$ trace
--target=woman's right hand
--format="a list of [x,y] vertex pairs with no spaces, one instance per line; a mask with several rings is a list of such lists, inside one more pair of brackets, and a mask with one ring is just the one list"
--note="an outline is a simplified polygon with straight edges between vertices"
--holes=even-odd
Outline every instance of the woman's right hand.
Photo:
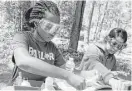
[[78,90],[84,90],[86,87],[86,82],[84,78],[80,76],[76,75],[72,73],[73,74],[69,74],[69,76],[67,78],[67,82]]

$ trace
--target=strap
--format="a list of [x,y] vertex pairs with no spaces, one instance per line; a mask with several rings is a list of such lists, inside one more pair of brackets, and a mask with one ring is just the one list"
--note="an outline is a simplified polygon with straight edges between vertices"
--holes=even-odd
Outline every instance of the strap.
[[12,61],[15,65],[15,59],[13,54],[12,59]]
[[105,51],[100,47],[96,45],[101,51],[105,56]]
[[12,81],[14,81],[17,76],[18,71],[18,67],[15,63],[12,74]]

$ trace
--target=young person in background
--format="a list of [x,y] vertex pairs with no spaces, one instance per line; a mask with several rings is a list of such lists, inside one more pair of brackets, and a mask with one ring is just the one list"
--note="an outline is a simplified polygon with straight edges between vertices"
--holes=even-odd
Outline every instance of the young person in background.
[[101,73],[103,79],[105,84],[107,84],[111,85],[113,90],[125,90],[128,85],[130,85],[130,82],[124,82],[120,80],[117,79],[112,72],[112,71],[116,71],[116,60],[114,54],[119,51],[123,50],[126,46],[127,38],[127,33],[124,29],[120,28],[116,28],[112,29],[108,35],[108,36],[105,37],[103,41],[96,43],[89,44],[87,48],[86,47],[86,52],[85,52],[81,63],[78,69],[83,70],[91,70],[95,69],[96,70],[100,73]]

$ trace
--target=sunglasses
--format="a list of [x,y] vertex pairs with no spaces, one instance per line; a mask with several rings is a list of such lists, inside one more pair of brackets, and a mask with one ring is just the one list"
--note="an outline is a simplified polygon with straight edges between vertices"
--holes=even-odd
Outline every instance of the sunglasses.
[[126,48],[127,44],[125,43],[121,43],[116,40],[111,40],[110,45],[113,47],[119,49],[117,50],[122,50],[122,49]]
[[43,19],[42,18],[39,22],[41,28],[46,32],[54,36],[54,34],[55,36],[57,32],[61,29],[62,29],[62,25],[54,23],[48,20]]

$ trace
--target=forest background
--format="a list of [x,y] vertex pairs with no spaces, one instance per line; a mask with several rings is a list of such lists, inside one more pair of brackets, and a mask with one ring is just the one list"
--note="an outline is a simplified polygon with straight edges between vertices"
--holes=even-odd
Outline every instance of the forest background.
[[[125,78],[123,79],[131,80],[132,66],[132,58],[131,60],[132,52],[132,43],[131,22],[131,9],[132,11],[131,5],[131,1],[120,1],[122,0],[114,1],[106,1],[108,0],[100,1],[102,0],[95,1],[91,0],[87,1],[64,1],[54,0],[54,1],[58,6],[60,10],[61,16],[61,24],[65,26],[64,27],[56,36],[53,40],[58,47],[62,52],[65,58],[67,58],[67,56],[71,55],[75,58],[76,66],[80,63],[80,61],[82,58],[85,47],[88,43],[95,42],[100,40],[104,38],[107,33],[113,28],[118,27],[125,29],[128,33],[128,36],[127,47],[119,53],[116,54],[117,62],[117,68],[121,77]],[[13,65],[11,61],[13,51],[12,50],[12,45],[11,47],[13,37],[17,31],[21,31],[24,28],[28,28],[24,23],[24,15],[26,11],[28,8],[33,6],[38,0],[26,1],[19,1],[15,0],[17,1],[0,1],[0,88],[6,86],[11,76],[12,68],[13,70]]]

